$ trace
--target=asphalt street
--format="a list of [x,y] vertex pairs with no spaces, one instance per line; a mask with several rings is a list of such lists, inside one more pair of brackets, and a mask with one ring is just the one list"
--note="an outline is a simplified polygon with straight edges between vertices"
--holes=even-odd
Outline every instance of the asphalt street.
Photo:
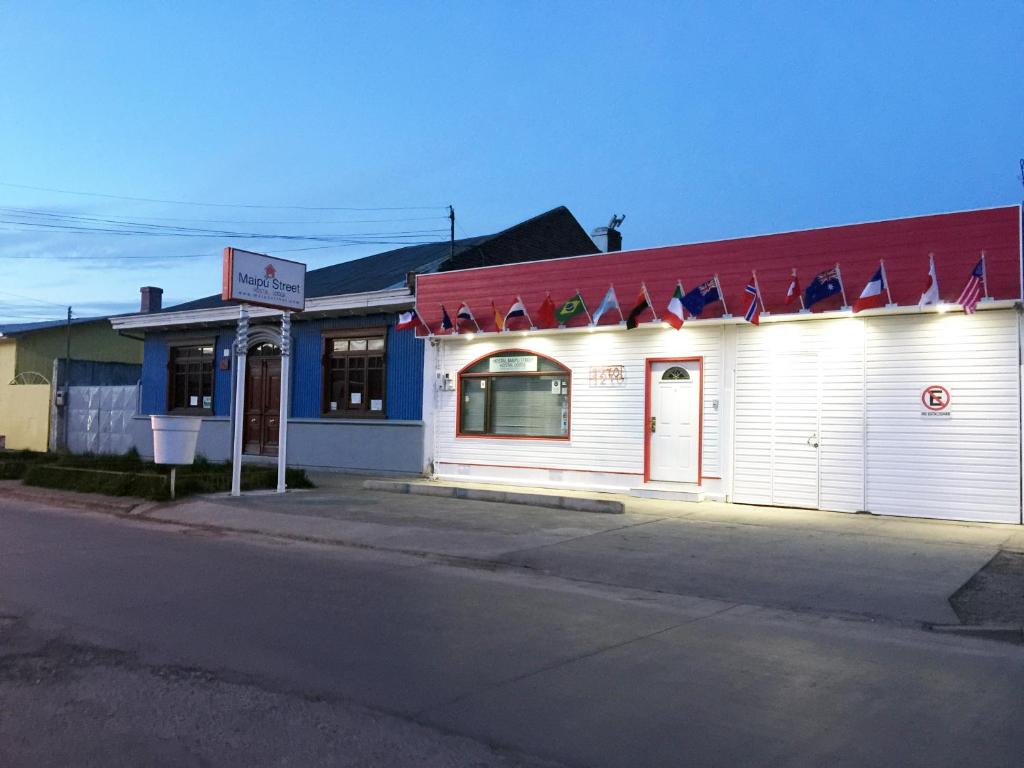
[[1020,765],[1024,736],[1019,724],[1024,657],[1020,646],[932,633],[896,623],[744,602],[738,587],[725,599],[685,594],[685,583],[670,592],[565,578],[556,572],[480,567],[367,547],[316,545],[50,509],[30,502],[1,500],[0,510],[0,753],[4,765],[425,765],[718,766]]

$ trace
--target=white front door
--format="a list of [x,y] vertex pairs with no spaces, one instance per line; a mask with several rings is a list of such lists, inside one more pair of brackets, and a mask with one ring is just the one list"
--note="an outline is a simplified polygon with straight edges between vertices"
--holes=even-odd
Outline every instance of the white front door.
[[699,481],[700,441],[700,386],[701,367],[698,361],[652,363],[650,374],[650,420],[647,426],[649,433],[649,480],[656,481],[695,483]]

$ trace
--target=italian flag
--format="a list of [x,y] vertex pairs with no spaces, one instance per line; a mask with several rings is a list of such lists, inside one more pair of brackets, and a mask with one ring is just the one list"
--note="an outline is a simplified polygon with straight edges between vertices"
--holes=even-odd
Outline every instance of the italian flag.
[[681,284],[678,281],[675,290],[671,298],[667,308],[667,313],[664,319],[676,329],[680,329],[684,322],[684,308],[682,303],[683,295]]

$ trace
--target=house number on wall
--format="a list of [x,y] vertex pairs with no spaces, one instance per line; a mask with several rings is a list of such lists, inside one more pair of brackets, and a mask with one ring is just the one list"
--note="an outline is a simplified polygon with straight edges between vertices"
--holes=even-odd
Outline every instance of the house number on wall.
[[589,370],[589,382],[591,386],[612,387],[618,387],[625,386],[626,382],[625,369],[625,365],[612,365],[608,366],[591,367]]

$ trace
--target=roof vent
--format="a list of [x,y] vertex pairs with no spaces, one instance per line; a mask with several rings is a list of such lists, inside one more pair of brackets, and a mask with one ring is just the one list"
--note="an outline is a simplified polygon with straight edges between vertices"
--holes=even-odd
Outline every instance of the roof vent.
[[625,215],[613,215],[609,223],[606,227],[599,227],[593,230],[591,237],[598,248],[604,252],[620,251],[622,248],[622,236],[618,229],[625,219]]

